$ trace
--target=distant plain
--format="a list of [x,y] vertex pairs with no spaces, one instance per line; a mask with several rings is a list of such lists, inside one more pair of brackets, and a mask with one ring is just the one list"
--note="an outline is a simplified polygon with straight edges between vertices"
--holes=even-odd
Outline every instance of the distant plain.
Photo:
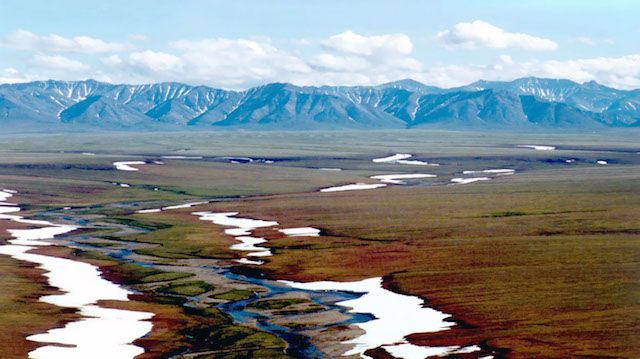
[[[236,325],[214,308],[196,313],[180,307],[182,298],[206,293],[233,300],[252,292],[244,287],[221,293],[222,283],[210,283],[197,273],[197,280],[181,275],[144,272],[141,267],[99,254],[120,240],[152,244],[133,252],[180,272],[176,259],[213,259],[228,267],[239,254],[228,248],[235,242],[218,227],[197,219],[191,211],[238,212],[253,218],[278,221],[289,227],[313,226],[322,230],[322,237],[287,238],[265,231],[274,254],[259,268],[234,264],[237,272],[298,281],[325,280],[357,280],[381,275],[390,289],[422,297],[428,305],[451,314],[461,324],[451,331],[412,335],[410,341],[424,345],[466,345],[479,343],[505,357],[639,357],[637,331],[640,326],[640,158],[637,130],[572,134],[426,131],[316,132],[190,132],[136,134],[125,133],[1,136],[0,187],[18,190],[16,198],[33,215],[70,206],[69,216],[98,216],[102,224],[110,222],[148,228],[144,233],[119,234],[104,228],[88,230],[82,250],[68,255],[102,263],[113,278],[141,290],[140,304],[183,319],[146,339],[149,358],[173,353],[224,349],[221,357],[240,357],[247,352],[232,351],[249,341],[269,355],[282,352],[283,341],[250,326]],[[439,177],[363,191],[320,194],[319,188],[359,182],[373,183],[369,176],[399,173],[428,173]],[[0,307],[4,313],[13,305],[5,296],[31,297],[39,290],[17,262],[1,258],[15,291],[1,294]],[[449,184],[464,171],[512,168],[516,174],[464,185]],[[371,162],[375,158],[404,153],[440,166],[417,166]],[[210,343],[191,334],[222,325],[239,335],[233,338]],[[140,215],[136,210],[200,200],[214,201],[194,208]],[[115,171],[112,162],[130,160],[160,161],[165,164],[145,164],[136,172]],[[43,307],[30,313],[29,327],[15,329],[19,335],[44,322],[51,310]],[[515,147],[524,144],[556,146],[556,151],[540,151]],[[248,157],[271,162],[233,163],[227,157]],[[3,327],[15,322],[11,316],[0,316]],[[197,156],[203,159],[169,159],[161,156]],[[319,168],[338,168],[342,171],[324,171]]]

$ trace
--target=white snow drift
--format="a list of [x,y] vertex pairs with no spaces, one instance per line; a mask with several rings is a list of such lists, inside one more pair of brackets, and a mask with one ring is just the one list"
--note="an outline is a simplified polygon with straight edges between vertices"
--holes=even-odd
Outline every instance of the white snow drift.
[[369,178],[374,179],[382,181],[381,182],[389,184],[404,184],[407,183],[401,180],[405,179],[415,179],[430,178],[434,178],[438,176],[430,174],[391,174],[389,175],[376,175]]
[[131,167],[134,165],[144,165],[147,163],[144,161],[120,161],[118,162],[113,162],[113,164],[117,170],[126,171],[139,171],[139,169],[135,167]]
[[[254,245],[264,243],[267,241],[263,238],[249,236],[253,230],[260,228],[277,226],[279,222],[237,217],[238,212],[217,213],[209,212],[194,212],[193,214],[199,216],[201,220],[208,221],[221,226],[228,227],[224,232],[229,235],[233,236],[242,243],[232,245],[230,248],[234,250],[247,251],[246,257],[258,257],[271,256],[272,254],[269,248],[256,246]],[[258,265],[264,263],[261,261],[255,261],[247,258],[243,258],[237,261],[244,264],[254,264]]]
[[[130,343],[152,330],[152,323],[148,321],[154,313],[104,308],[99,306],[97,302],[103,300],[128,301],[128,291],[102,278],[98,268],[90,264],[57,257],[29,253],[34,247],[52,245],[44,240],[50,240],[55,236],[75,230],[75,226],[53,224],[47,221],[29,220],[17,215],[6,214],[18,212],[20,208],[16,206],[0,206],[0,219],[47,227],[32,229],[12,229],[8,231],[15,239],[9,241],[9,245],[0,246],[0,254],[8,255],[19,260],[38,264],[44,271],[50,285],[59,289],[63,293],[41,297],[40,301],[59,306],[77,309],[82,318],[46,332],[29,336],[28,340],[50,344],[37,348],[29,353],[29,358],[38,359],[75,358],[106,358],[129,359],[143,353],[143,349]],[[0,194],[0,199],[7,199],[12,193],[2,190]]]
[[290,237],[311,237],[311,236],[315,237],[319,236],[320,232],[320,230],[316,228],[310,227],[301,227],[299,228],[295,228],[279,229],[278,231]]
[[549,151],[554,150],[557,148],[555,146],[541,145],[518,145],[515,147],[532,149],[540,151]]
[[354,345],[352,349],[348,351],[343,355],[359,355],[363,357],[366,350],[381,347],[395,356],[407,359],[421,359],[430,355],[435,356],[443,356],[456,353],[475,351],[481,348],[474,346],[461,348],[456,346],[444,347],[424,347],[411,344],[405,338],[408,334],[426,332],[435,332],[450,329],[455,323],[446,320],[450,315],[425,306],[423,300],[417,297],[400,294],[385,289],[382,285],[382,278],[377,277],[354,282],[338,282],[326,281],[303,283],[287,281],[280,281],[291,287],[300,289],[318,291],[345,291],[363,294],[359,298],[338,302],[337,305],[349,308],[350,313],[371,313],[376,319],[354,324],[366,332],[362,335],[342,343]]
[[386,157],[373,159],[372,161],[376,163],[392,163],[410,165],[433,166],[440,166],[436,163],[432,163],[416,160],[407,160],[414,156],[411,154],[396,154]]
[[386,187],[386,184],[374,184],[358,183],[354,183],[356,184],[351,184],[339,186],[330,187],[321,189],[320,192],[340,192],[344,191],[363,190],[374,189],[379,188]]

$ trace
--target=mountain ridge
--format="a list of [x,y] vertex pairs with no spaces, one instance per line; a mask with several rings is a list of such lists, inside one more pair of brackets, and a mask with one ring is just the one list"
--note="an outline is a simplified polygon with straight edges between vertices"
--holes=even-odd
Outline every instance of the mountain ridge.
[[298,86],[288,83],[271,83],[240,91],[219,89],[201,85],[196,86],[175,82],[137,85],[104,83],[95,80],[71,81],[50,80],[0,85],[0,123],[4,129],[73,131],[84,130],[149,130],[200,129],[314,130],[419,128],[524,130],[529,129],[558,129],[589,130],[599,128],[640,126],[640,90],[620,90],[601,85],[593,81],[580,84],[570,80],[528,77],[509,81],[479,81],[460,87],[445,89],[426,85],[409,78],[374,86]]

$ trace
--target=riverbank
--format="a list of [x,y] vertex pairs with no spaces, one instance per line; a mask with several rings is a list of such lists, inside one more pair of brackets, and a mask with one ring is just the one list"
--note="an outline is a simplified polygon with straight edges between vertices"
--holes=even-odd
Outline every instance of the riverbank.
[[6,255],[17,260],[35,264],[37,268],[42,269],[48,285],[58,289],[59,293],[39,297],[38,301],[50,304],[73,311],[79,315],[78,319],[40,333],[33,333],[26,337],[27,340],[43,344],[28,353],[29,358],[40,359],[56,358],[63,356],[70,358],[81,358],[90,355],[94,356],[109,353],[110,358],[130,359],[144,351],[130,342],[148,333],[153,325],[148,321],[154,313],[121,310],[101,307],[97,303],[101,300],[112,300],[127,301],[129,292],[101,278],[98,268],[92,265],[62,257],[46,254],[47,250],[37,253],[38,249],[52,246],[46,241],[78,229],[76,225],[56,224],[42,220],[27,219],[20,215],[21,209],[19,204],[5,202],[18,192],[4,188],[0,193],[4,202],[0,207],[0,220],[26,224],[35,228],[7,229],[11,237],[7,244],[0,246],[0,254]]

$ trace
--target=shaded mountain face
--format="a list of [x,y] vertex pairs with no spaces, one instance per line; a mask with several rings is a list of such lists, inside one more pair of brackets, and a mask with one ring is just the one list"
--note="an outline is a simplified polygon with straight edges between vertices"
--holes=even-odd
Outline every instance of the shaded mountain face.
[[640,126],[640,90],[627,91],[614,89],[591,82],[580,84],[567,80],[555,79],[523,78],[508,82],[480,81],[455,89],[439,89],[408,79],[375,86],[340,86],[300,87],[283,83],[274,83],[242,91],[233,91],[175,83],[140,85],[116,85],[93,81],[48,81],[0,85],[0,123],[5,130],[71,131],[100,129],[109,130],[152,130],[197,128],[216,129],[310,130],[375,129],[430,127],[454,129],[556,129],[588,130],[601,127]]

